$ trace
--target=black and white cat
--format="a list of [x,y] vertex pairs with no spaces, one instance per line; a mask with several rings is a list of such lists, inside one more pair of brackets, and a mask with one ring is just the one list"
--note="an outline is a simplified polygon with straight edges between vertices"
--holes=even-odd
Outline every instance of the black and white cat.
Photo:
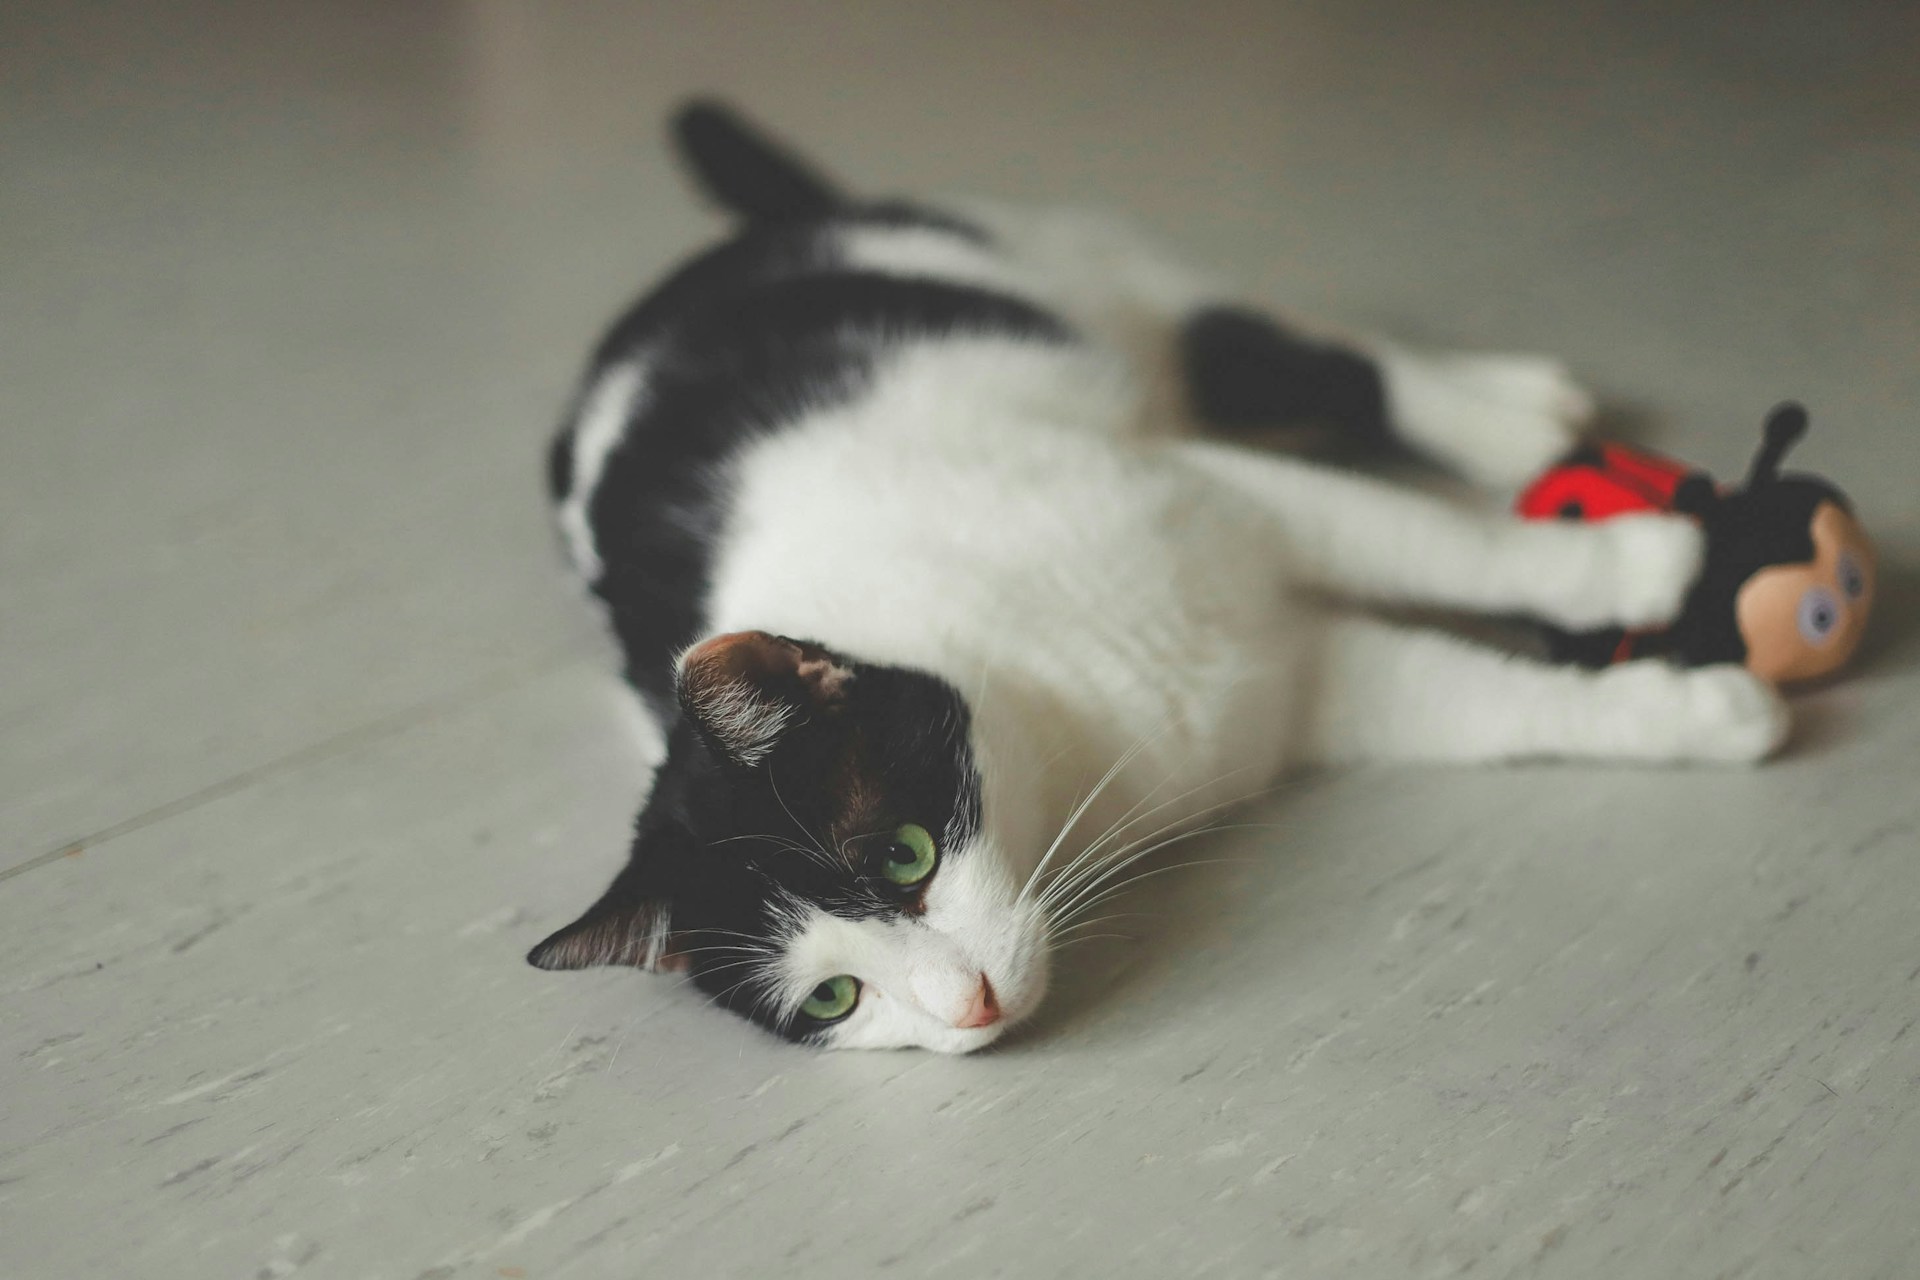
[[1652,514],[1587,526],[1486,517],[1352,474],[1197,436],[1194,430],[1315,419],[1400,440],[1493,485],[1519,481],[1560,454],[1591,406],[1556,362],[1528,356],[1421,355],[1379,342],[1328,343],[1241,308],[1103,219],[857,200],[841,194],[720,108],[696,104],[675,122],[690,164],[743,226],[620,317],[595,352],[550,462],[562,535],[624,646],[627,675],[664,726],[667,746],[623,871],[600,900],[529,954],[544,969],[616,964],[684,970],[711,999],[790,1039],[827,1046],[977,1050],[1035,1011],[1064,921],[1116,883],[1121,868],[1301,764],[1374,760],[1486,761],[1548,756],[1658,761],[1754,761],[1781,743],[1789,721],[1779,697],[1736,665],[1688,670],[1642,661],[1594,673],[1516,659],[1439,633],[1387,624],[1338,599],[1528,614],[1568,628],[1657,624],[1675,615],[1701,563],[1700,535],[1688,520]]

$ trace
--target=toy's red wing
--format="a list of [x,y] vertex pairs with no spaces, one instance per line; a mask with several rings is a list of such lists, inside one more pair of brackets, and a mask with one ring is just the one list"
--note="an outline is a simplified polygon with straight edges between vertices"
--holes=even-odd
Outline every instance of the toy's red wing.
[[1520,495],[1515,508],[1523,517],[1600,520],[1627,512],[1671,510],[1676,490],[1693,470],[1671,459],[1613,444],[1585,445],[1541,476]]

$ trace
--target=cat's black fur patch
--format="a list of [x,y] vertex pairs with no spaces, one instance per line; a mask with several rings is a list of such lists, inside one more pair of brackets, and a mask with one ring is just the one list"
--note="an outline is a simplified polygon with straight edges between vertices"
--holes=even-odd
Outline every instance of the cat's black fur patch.
[[[644,389],[623,437],[607,459],[588,514],[604,573],[593,588],[607,603],[626,657],[628,677],[663,715],[672,716],[668,659],[698,634],[712,546],[731,497],[723,462],[743,440],[850,398],[869,378],[876,357],[899,343],[959,333],[1007,335],[1034,341],[1064,341],[1071,335],[1059,320],[1021,301],[966,286],[841,269],[832,261],[832,232],[848,220],[837,219],[801,228],[753,229],[688,266],[617,321],[594,356],[595,375],[627,359],[642,366]],[[570,430],[554,446],[551,470],[570,475]],[[887,207],[875,216],[886,219],[914,217],[903,207]]]
[[725,106],[711,101],[694,101],[680,108],[670,124],[681,153],[710,194],[729,209],[752,220],[773,221],[812,219],[828,215],[843,202],[837,190],[813,169],[751,127]]
[[1180,336],[1184,370],[1195,410],[1208,423],[1224,428],[1262,427],[1306,419],[1334,423],[1352,442],[1372,447],[1391,441],[1383,381],[1375,362],[1344,347],[1302,339],[1264,315],[1240,308],[1220,307],[1201,310],[1187,321]]
[[865,848],[906,821],[935,832],[944,865],[979,828],[979,790],[969,745],[969,713],[958,692],[937,677],[905,669],[855,663],[843,707],[793,724],[763,761],[745,768],[715,750],[684,715],[670,732],[668,756],[637,825],[628,865],[605,896],[578,921],[537,946],[528,959],[543,968],[571,931],[605,920],[643,920],[663,906],[671,928],[670,954],[683,960],[695,984],[714,1001],[791,1040],[809,1040],[821,1027],[768,1001],[759,982],[783,935],[782,894],[852,920],[915,914],[920,889],[902,889],[879,875]]

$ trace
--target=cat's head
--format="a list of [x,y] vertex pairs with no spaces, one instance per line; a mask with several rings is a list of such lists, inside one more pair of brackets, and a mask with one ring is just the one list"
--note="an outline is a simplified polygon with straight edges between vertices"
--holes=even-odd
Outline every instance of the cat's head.
[[1044,914],[1019,892],[1031,834],[983,771],[968,706],[952,685],[925,672],[858,662],[811,644],[757,631],[713,636],[684,653],[677,666],[678,718],[647,806],[638,820],[629,863],[600,901],[531,951],[530,962],[550,970],[612,963],[684,971],[715,1002],[789,1039],[829,1047],[906,1047],[965,1053],[989,1043],[1034,1009],[1046,990],[1048,942]]

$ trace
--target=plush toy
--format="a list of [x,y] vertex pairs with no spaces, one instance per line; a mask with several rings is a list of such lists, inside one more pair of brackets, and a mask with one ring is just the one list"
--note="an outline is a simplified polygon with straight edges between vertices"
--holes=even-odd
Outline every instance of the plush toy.
[[1707,532],[1705,567],[1672,627],[1657,631],[1550,632],[1555,658],[1595,667],[1639,657],[1664,657],[1685,665],[1741,661],[1758,676],[1777,684],[1821,677],[1839,668],[1855,652],[1874,599],[1875,553],[1843,493],[1817,476],[1778,474],[1782,457],[1807,430],[1807,412],[1797,403],[1776,406],[1765,421],[1764,440],[1742,489],[1720,489],[1707,473],[1653,453],[1613,444],[1584,445],[1535,481],[1521,496],[1516,508],[1525,517],[1600,520],[1630,511],[1670,511],[1694,516]]

